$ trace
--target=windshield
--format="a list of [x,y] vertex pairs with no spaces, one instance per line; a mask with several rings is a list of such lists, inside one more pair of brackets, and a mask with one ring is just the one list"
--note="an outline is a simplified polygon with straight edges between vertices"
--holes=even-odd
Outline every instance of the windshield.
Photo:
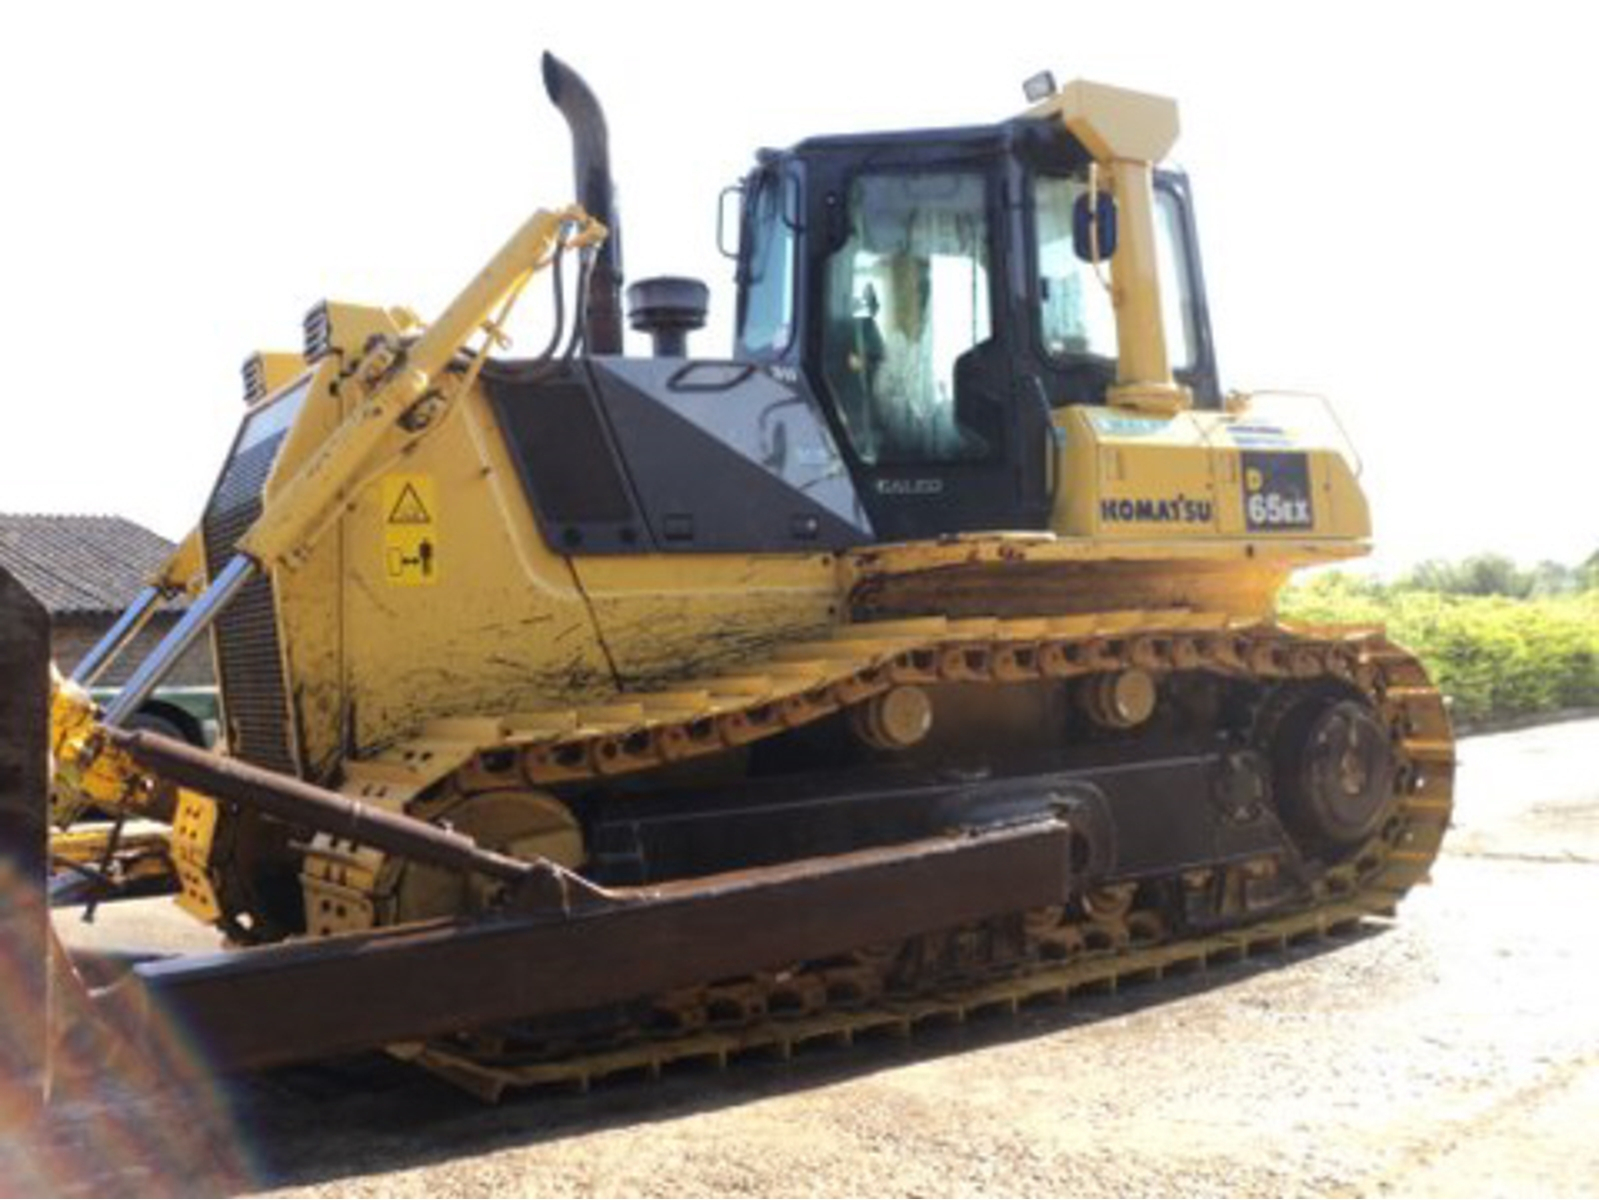
[[978,390],[969,382],[982,348],[991,338],[989,250],[985,177],[978,172],[932,171],[865,174],[856,177],[849,194],[849,239],[827,262],[823,368],[849,439],[860,459],[870,464],[942,462],[986,458],[994,451],[993,438],[983,434]]

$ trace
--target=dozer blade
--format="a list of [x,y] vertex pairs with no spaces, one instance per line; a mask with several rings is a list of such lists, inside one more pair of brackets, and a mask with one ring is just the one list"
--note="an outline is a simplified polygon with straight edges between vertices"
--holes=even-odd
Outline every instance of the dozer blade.
[[802,962],[1008,912],[1060,904],[1070,886],[1069,827],[1051,818],[980,834],[962,834],[641,889],[587,890],[570,909],[441,921],[297,943],[143,963],[95,998],[98,1011],[137,1046],[176,1028],[214,1070],[254,1069],[533,1018],[595,1009],[698,983]]
[[492,914],[210,955],[144,962],[95,996],[95,1008],[134,1047],[160,1052],[159,1038],[178,1029],[214,1070],[257,1068],[470,1030],[487,1025],[595,1009],[725,977],[791,965],[1004,913],[1061,904],[1072,887],[1069,826],[1052,816],[976,833],[961,832],[884,847],[638,888],[600,888],[546,860],[524,861],[489,852],[462,834],[145,731],[104,730],[107,737],[149,771],[227,802],[417,861],[492,878],[503,887],[503,904]]

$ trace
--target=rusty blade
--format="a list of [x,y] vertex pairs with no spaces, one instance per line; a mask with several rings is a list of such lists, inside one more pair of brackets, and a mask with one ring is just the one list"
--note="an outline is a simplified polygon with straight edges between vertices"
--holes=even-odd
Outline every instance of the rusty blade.
[[945,837],[637,890],[617,889],[606,902],[563,915],[511,913],[143,964],[97,997],[100,1011],[136,1041],[159,1038],[170,1024],[218,1070],[259,1068],[534,1017],[581,1011],[763,969],[770,969],[1008,912],[1061,903],[1069,886],[1068,826],[1051,819],[981,833]]

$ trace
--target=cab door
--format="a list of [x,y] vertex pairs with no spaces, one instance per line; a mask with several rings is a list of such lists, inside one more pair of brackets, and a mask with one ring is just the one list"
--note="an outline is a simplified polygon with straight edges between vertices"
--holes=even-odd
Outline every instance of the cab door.
[[879,154],[870,166],[842,177],[825,201],[833,216],[828,249],[812,263],[814,333],[811,376],[826,398],[873,526],[882,540],[916,540],[960,531],[1044,528],[1049,518],[1045,445],[1052,436],[1047,404],[1036,385],[1031,395],[1016,370],[1017,346],[1006,292],[1001,157],[895,164]]

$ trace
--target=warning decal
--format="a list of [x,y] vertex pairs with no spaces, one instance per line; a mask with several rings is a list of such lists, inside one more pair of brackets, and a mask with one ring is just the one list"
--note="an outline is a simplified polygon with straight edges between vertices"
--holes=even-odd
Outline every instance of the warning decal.
[[390,508],[387,520],[389,524],[432,524],[432,518],[427,506],[423,501],[414,481],[406,477],[394,503]]
[[383,545],[385,576],[389,584],[396,586],[422,586],[437,583],[439,570],[436,520],[438,511],[432,477],[427,475],[405,474],[385,476],[382,481]]

